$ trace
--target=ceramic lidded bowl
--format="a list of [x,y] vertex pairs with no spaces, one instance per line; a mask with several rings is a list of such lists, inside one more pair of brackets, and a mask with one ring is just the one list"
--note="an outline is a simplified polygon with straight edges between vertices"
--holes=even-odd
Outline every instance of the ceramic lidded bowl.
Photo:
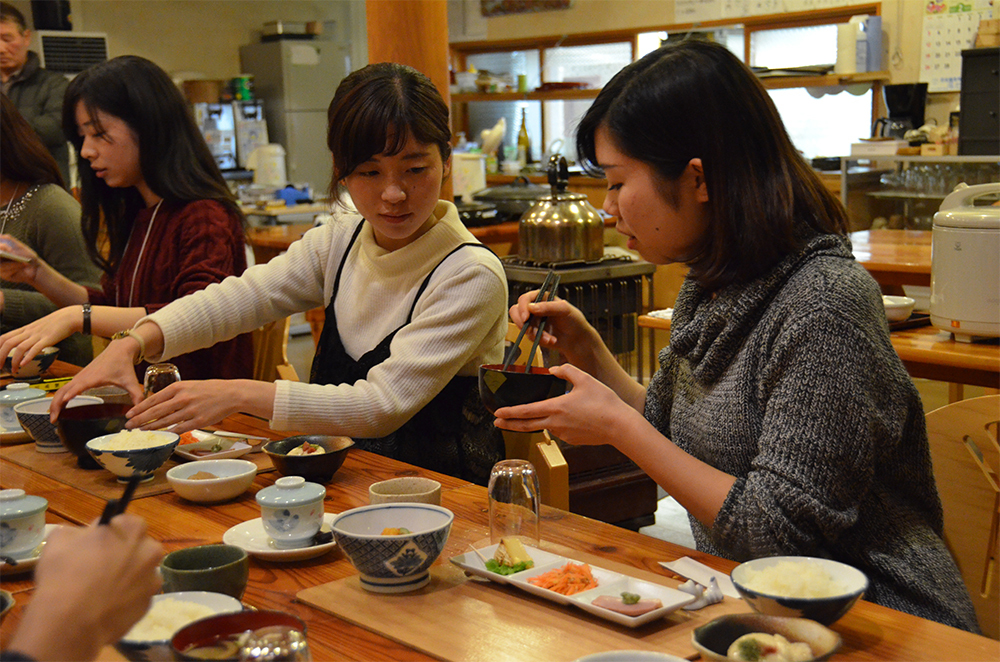
[[[396,593],[418,589],[430,582],[429,569],[441,553],[447,541],[454,516],[450,510],[436,505],[417,503],[390,503],[360,507],[345,511],[335,518],[331,526],[337,543],[360,574],[361,586],[371,592]],[[408,528],[409,533],[383,535],[384,529]]]
[[59,347],[45,347],[26,364],[20,366],[15,369],[12,368],[11,361],[12,357],[9,354],[4,363],[4,369],[12,374],[15,379],[37,380],[42,372],[48,369],[55,361],[59,353]]
[[161,562],[159,567],[163,582],[163,593],[169,593],[198,590],[226,594],[238,599],[242,598],[248,580],[249,566],[249,556],[244,549],[232,545],[222,544],[208,544],[177,550],[166,555]]
[[525,372],[525,365],[511,365],[505,372],[500,364],[479,366],[479,391],[482,402],[491,413],[502,407],[526,404],[562,395],[566,392],[568,382],[549,373],[546,367],[532,366],[530,372]]
[[692,632],[692,643],[704,659],[716,662],[727,662],[734,658],[726,657],[731,644],[741,636],[752,633],[779,634],[792,643],[802,642],[809,645],[812,655],[807,662],[826,659],[841,646],[841,636],[820,624],[808,619],[752,614],[729,614],[717,618],[704,625],[697,628]]
[[56,425],[60,440],[77,458],[78,466],[85,469],[97,469],[102,468],[86,449],[86,443],[95,438],[123,430],[127,419],[125,413],[133,406],[129,404],[105,402],[101,404],[86,405],[64,410],[59,414]]
[[261,508],[263,528],[278,549],[295,549],[311,546],[313,538],[319,531],[323,521],[325,490],[322,485],[309,482],[299,476],[285,476],[277,480],[274,485],[264,488],[257,492],[256,499]]
[[[56,426],[49,421],[51,398],[37,398],[16,404],[14,410],[17,419],[22,428],[30,435],[35,442],[36,450],[43,453],[57,453],[68,452],[69,449],[64,446],[59,437]],[[67,408],[103,403],[100,398],[87,396],[76,396],[66,403]]]
[[[193,622],[220,614],[239,612],[244,608],[239,600],[228,595],[204,591],[188,591],[153,595],[149,610],[115,645],[116,650],[132,662],[163,661],[171,659],[170,641],[176,632]],[[161,610],[165,601],[172,601],[173,606],[181,602],[180,608],[170,609],[168,614]],[[158,617],[150,616],[151,612],[157,613]]]
[[216,503],[236,498],[247,490],[252,483],[257,472],[257,465],[250,461],[239,459],[217,459],[215,460],[200,460],[178,465],[168,470],[166,474],[167,481],[178,495],[187,500],[199,503]]
[[32,388],[27,384],[21,383],[11,383],[4,390],[0,391],[0,432],[7,433],[24,431],[18,421],[14,408],[17,404],[46,396],[46,392],[40,389]]
[[0,489],[0,554],[16,559],[28,557],[44,540],[45,514],[48,504],[47,500],[41,497],[27,494],[21,489]]
[[179,443],[179,435],[165,430],[149,431],[124,431],[99,437],[86,442],[85,447],[90,454],[101,466],[115,474],[121,482],[126,482],[128,478],[136,474],[142,476],[144,481],[152,479],[154,472],[164,464]]
[[[300,476],[311,482],[323,484],[328,483],[346,459],[347,452],[355,444],[349,437],[322,435],[300,435],[265,443],[263,449],[270,459],[278,472],[284,476]],[[302,447],[305,442],[323,448],[323,453],[316,453],[305,455],[289,455],[297,448]]]
[[[799,617],[814,620],[827,626],[845,614],[867,590],[868,580],[864,573],[849,565],[828,559],[799,556],[782,556],[761,558],[743,563],[732,570],[731,577],[738,592],[753,610],[764,615]],[[762,585],[760,576],[766,577],[766,583]]]
[[246,610],[239,612],[217,615],[193,622],[176,632],[169,643],[174,660],[197,662],[208,659],[240,660],[240,648],[237,642],[247,632],[264,634],[280,631],[283,637],[283,643],[289,650],[289,659],[306,660],[310,659],[306,637],[306,624],[293,614],[272,610]]

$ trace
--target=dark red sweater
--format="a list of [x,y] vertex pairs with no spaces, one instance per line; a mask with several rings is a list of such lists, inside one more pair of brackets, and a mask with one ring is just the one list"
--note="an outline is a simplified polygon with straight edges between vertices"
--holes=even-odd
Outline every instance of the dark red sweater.
[[[246,268],[245,234],[239,219],[218,202],[207,200],[186,203],[163,203],[156,215],[144,249],[140,249],[153,215],[153,208],[144,209],[137,215],[130,239],[118,270],[112,278],[105,274],[102,280],[102,290],[88,289],[92,304],[128,307],[143,306],[150,314],[178,298],[202,289],[231,275],[240,276]],[[213,347],[176,357],[171,362],[178,366],[183,379],[252,378],[253,362],[252,340],[250,334],[243,334]],[[141,380],[147,364],[140,364],[136,373]]]

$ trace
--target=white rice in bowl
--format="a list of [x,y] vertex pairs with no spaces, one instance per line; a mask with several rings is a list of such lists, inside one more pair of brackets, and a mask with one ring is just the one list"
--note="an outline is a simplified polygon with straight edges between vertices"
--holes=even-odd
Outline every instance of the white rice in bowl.
[[124,430],[93,445],[94,450],[111,451],[136,450],[160,446],[169,443],[170,439],[166,436],[153,431],[133,430]]
[[218,610],[200,603],[172,598],[164,598],[154,602],[151,607],[146,613],[129,631],[122,639],[129,641],[162,641],[169,640],[175,632],[188,624],[206,617],[216,614]]
[[806,561],[792,561],[784,560],[758,570],[744,568],[742,585],[747,589],[763,594],[794,598],[823,598],[839,596],[848,592],[847,587],[835,580],[825,568]]

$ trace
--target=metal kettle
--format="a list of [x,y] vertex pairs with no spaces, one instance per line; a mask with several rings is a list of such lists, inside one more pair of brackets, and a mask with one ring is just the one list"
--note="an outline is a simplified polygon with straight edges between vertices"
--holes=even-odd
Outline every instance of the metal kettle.
[[569,178],[567,161],[561,154],[553,154],[549,159],[547,172],[551,193],[542,197],[527,211],[521,216],[519,223],[519,253],[521,258],[527,261],[542,263],[555,263],[577,261],[595,261],[603,258],[604,246],[604,222],[597,209],[591,205],[585,195],[566,191]]

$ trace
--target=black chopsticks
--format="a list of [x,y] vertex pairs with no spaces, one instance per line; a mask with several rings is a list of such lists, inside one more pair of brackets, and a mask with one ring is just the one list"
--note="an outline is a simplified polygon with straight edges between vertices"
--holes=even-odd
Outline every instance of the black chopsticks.
[[[540,288],[535,300],[536,303],[555,299],[561,277],[551,269],[547,274]],[[524,323],[513,345],[509,348],[502,367],[502,371],[507,371],[515,356],[521,341],[526,331],[537,318],[532,314]],[[526,365],[525,372],[529,372],[542,335],[547,318],[543,317],[537,322],[534,341]]]
[[119,499],[112,499],[108,501],[103,511],[98,524],[105,525],[109,523],[112,518],[123,513],[131,499],[138,484],[142,481],[143,475],[135,474],[129,478],[123,493]]

